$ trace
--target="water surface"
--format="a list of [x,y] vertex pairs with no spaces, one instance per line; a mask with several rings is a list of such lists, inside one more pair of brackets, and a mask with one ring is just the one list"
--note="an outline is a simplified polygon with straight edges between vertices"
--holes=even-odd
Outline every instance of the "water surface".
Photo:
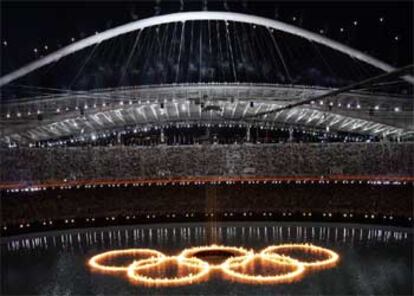
[[[294,295],[303,294],[336,295],[353,294],[388,295],[393,294],[412,295],[413,262],[412,257],[413,234],[409,228],[390,228],[371,226],[331,224],[281,223],[218,223],[212,224],[181,224],[151,225],[64,231],[60,232],[44,233],[2,239],[1,248],[1,294],[74,295],[133,295],[142,294],[175,295],[179,294],[196,295],[266,295],[283,294]],[[169,288],[150,288],[132,285],[124,278],[91,272],[86,263],[91,256],[107,250],[129,248],[152,248],[171,255],[176,254],[187,247],[214,243],[252,248],[258,251],[267,246],[288,242],[307,242],[329,248],[340,254],[341,260],[337,267],[311,273],[298,282],[279,285],[255,285],[241,284],[218,278],[213,278],[206,282],[190,286]]]

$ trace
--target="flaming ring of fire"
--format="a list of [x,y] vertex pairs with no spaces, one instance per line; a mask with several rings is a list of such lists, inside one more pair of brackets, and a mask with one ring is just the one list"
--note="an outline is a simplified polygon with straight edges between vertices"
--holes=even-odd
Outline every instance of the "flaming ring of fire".
[[[161,258],[154,257],[133,262],[128,268],[127,274],[130,281],[139,284],[150,286],[166,287],[167,286],[175,286],[190,285],[194,283],[199,283],[208,280],[210,271],[209,264],[197,258],[185,258],[178,256],[169,256]],[[139,271],[150,268],[154,268],[163,264],[167,264],[171,262],[176,262],[181,267],[183,266],[197,269],[196,273],[191,273],[187,275],[178,277],[151,277],[140,274]]]
[[[250,251],[240,247],[231,246],[215,245],[213,243],[213,245],[197,247],[189,248],[185,249],[181,252],[179,256],[185,258],[195,258],[194,256],[201,253],[208,252],[221,252],[230,254],[235,255],[230,258],[238,258],[243,256],[247,256],[249,254],[253,254],[253,251],[250,250]],[[220,264],[213,264],[209,263],[211,269],[221,269],[221,268],[224,263],[224,262]]]
[[123,266],[105,265],[100,262],[110,259],[127,255],[134,256],[139,255],[143,255],[147,257],[164,258],[165,256],[164,254],[158,251],[151,249],[139,249],[133,248],[135,249],[114,250],[98,254],[92,257],[88,262],[89,266],[95,270],[111,273],[116,272],[123,272],[127,271],[130,264]]
[[332,267],[336,264],[339,259],[339,255],[331,250],[317,246],[309,244],[284,244],[278,245],[270,246],[261,251],[261,255],[270,255],[274,254],[283,255],[278,253],[278,251],[289,250],[299,250],[313,254],[322,255],[327,258],[322,260],[317,260],[309,262],[296,260],[301,263],[306,267],[315,269]]
[[[158,251],[151,249],[136,249],[114,250],[95,255],[88,261],[88,265],[94,270],[117,274],[123,271],[132,283],[150,286],[178,286],[195,284],[208,280],[211,271],[220,271],[225,278],[239,282],[253,284],[273,284],[288,283],[301,279],[307,270],[312,270],[333,267],[339,262],[339,255],[332,250],[309,244],[283,244],[270,246],[257,253],[252,250],[247,250],[241,247],[212,245],[185,249],[177,256],[168,256]],[[289,270],[276,274],[265,275],[247,273],[258,259],[267,268],[282,267]],[[286,255],[282,251],[299,250],[309,254],[323,256],[323,259],[311,261],[301,261]],[[161,270],[163,266],[170,267],[175,263],[178,267],[178,276],[173,277],[161,276],[147,276],[145,272],[156,270]],[[103,265],[104,261],[125,256],[139,256],[148,257],[136,260],[127,265]],[[203,254],[211,255],[224,253],[232,255],[222,263],[210,263],[195,256]],[[182,273],[183,268],[195,269],[196,272]]]
[[[277,255],[265,255],[258,253],[260,254],[251,254],[246,256],[230,258],[226,260],[222,266],[222,270],[227,277],[232,280],[244,283],[259,284],[272,284],[289,283],[300,279],[305,270],[305,266],[297,260],[288,257]],[[242,272],[235,271],[234,269],[240,267],[245,268],[257,259],[267,262],[270,265],[277,265],[293,267],[293,270],[285,273],[274,275],[253,275]]]

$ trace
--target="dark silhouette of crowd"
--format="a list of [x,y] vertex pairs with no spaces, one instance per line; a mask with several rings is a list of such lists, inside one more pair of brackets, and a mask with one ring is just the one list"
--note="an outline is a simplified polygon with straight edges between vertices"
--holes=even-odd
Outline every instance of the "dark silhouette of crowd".
[[46,221],[60,219],[73,219],[97,217],[119,217],[132,216],[138,214],[151,214],[164,215],[169,213],[220,212],[271,212],[281,215],[288,212],[311,213],[344,213],[356,215],[390,215],[411,217],[413,209],[413,188],[411,184],[401,185],[338,184],[239,184],[213,185],[209,184],[181,186],[177,185],[136,187],[132,186],[84,188],[65,190],[58,189],[33,192],[8,193],[3,196],[2,205],[2,224],[9,224],[32,223],[36,221]]

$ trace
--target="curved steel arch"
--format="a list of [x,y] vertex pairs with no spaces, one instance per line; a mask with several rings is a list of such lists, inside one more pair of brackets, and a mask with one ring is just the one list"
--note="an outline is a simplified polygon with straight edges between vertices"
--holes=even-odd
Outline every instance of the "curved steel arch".
[[[88,47],[118,36],[144,28],[167,23],[203,20],[212,20],[231,21],[259,25],[285,32],[313,41],[331,48],[378,68],[386,72],[392,72],[395,68],[377,59],[345,45],[320,35],[292,25],[258,16],[229,12],[199,11],[183,12],[151,17],[145,19],[134,21],[83,39],[54,52],[42,58],[28,64],[0,78],[0,87],[17,79],[28,74],[33,71],[73,53]],[[404,76],[405,80],[414,84],[414,77],[410,76]]]

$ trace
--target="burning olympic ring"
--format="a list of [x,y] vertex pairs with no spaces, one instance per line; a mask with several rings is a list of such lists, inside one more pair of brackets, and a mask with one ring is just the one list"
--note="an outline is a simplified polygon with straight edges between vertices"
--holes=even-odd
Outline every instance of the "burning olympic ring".
[[[212,245],[185,249],[177,256],[167,256],[158,251],[150,249],[130,249],[109,251],[94,256],[88,261],[88,265],[95,271],[110,273],[125,272],[131,283],[149,286],[160,286],[164,287],[189,285],[208,281],[211,271],[220,271],[224,277],[237,282],[253,284],[274,284],[289,283],[301,279],[307,270],[312,270],[332,267],[336,265],[339,260],[339,255],[332,250],[309,244],[284,244],[270,246],[257,253],[240,247]],[[324,259],[310,261],[301,261],[281,253],[293,250],[299,250],[312,255],[324,256]],[[258,262],[268,268],[282,268],[283,271],[276,274],[264,275],[247,272]],[[105,261],[124,256],[143,256],[147,258],[136,260],[127,265],[103,265]],[[222,263],[211,263],[196,257],[204,254],[209,255],[225,254],[231,256]],[[178,276],[149,275],[145,274],[162,271],[163,266],[171,269],[176,264]],[[193,271],[184,272],[184,269]]]
[[[227,277],[231,280],[235,280],[243,283],[260,284],[276,284],[293,282],[300,279],[306,269],[303,264],[296,260],[291,258],[278,255],[270,255],[254,254],[245,256],[230,258],[223,263],[222,270]],[[264,261],[271,265],[289,266],[295,268],[291,271],[276,275],[251,275],[241,272],[234,271],[234,268],[241,267],[245,269],[249,263],[253,262],[258,259]],[[242,262],[235,263],[235,262],[240,261]]]
[[[157,286],[161,287],[189,285],[202,282],[209,279],[208,278],[210,270],[208,263],[196,258],[185,258],[177,256],[173,256],[169,257],[159,258],[154,257],[147,259],[136,261],[133,262],[128,268],[127,274],[129,279],[134,283],[150,286]],[[182,266],[198,269],[197,273],[172,278],[168,277],[151,277],[139,274],[137,271],[146,269],[150,266],[151,268],[157,266],[170,263],[170,262],[174,262]]]
[[289,251],[290,250],[301,250],[305,252],[313,254],[326,256],[326,259],[322,260],[316,260],[312,262],[301,262],[305,267],[314,269],[323,268],[328,268],[335,265],[339,259],[339,255],[331,250],[317,246],[308,244],[284,244],[278,245],[270,246],[261,251],[261,254],[266,255],[275,254],[279,251],[285,250]]
[[[195,255],[206,252],[221,252],[234,255],[236,255],[231,257],[237,258],[242,256],[246,256],[249,254],[253,254],[253,251],[249,251],[243,248],[239,247],[230,246],[214,245],[208,245],[210,246],[205,246],[189,248],[185,249],[178,255],[184,258],[194,258],[194,254]],[[221,269],[224,263],[220,264],[213,264],[209,263],[211,269]]]
[[123,250],[114,250],[106,252],[96,255],[90,259],[88,263],[91,268],[98,271],[111,273],[118,272],[123,272],[127,271],[130,264],[126,266],[120,266],[104,265],[100,263],[105,260],[123,256],[127,255],[132,256],[142,255],[152,258],[150,257],[162,258],[166,256],[162,253],[152,249],[125,249]]

